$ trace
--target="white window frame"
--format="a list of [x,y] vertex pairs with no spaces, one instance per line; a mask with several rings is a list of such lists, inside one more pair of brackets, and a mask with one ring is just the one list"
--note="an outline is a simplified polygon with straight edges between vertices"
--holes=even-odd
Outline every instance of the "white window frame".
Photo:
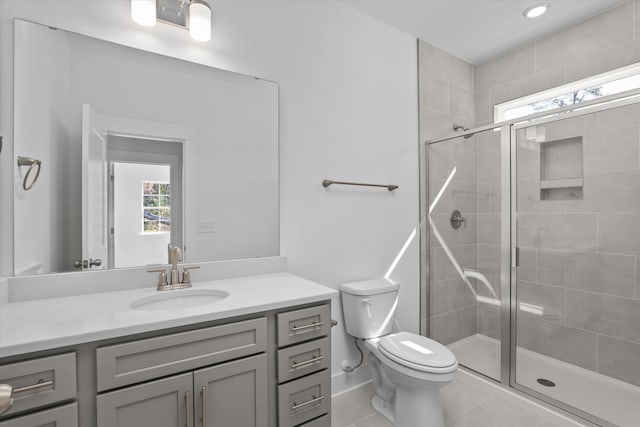
[[507,120],[513,120],[525,116],[521,116],[505,118],[508,112],[514,109],[541,101],[561,96],[576,91],[596,86],[634,76],[640,75],[640,62],[634,64],[613,70],[563,85],[495,105],[494,108],[494,123],[498,123]]
[[[146,236],[150,235],[167,234],[171,231],[146,231],[144,228],[144,214],[145,210],[155,209],[160,210],[165,210],[171,213],[171,203],[166,207],[144,207],[144,197],[149,195],[144,195],[144,184],[147,183],[155,185],[170,185],[170,182],[159,181],[147,180],[142,180],[142,201],[141,205],[142,211],[142,215],[141,234]],[[171,202],[171,194],[168,197]],[[160,197],[160,194],[154,196]]]

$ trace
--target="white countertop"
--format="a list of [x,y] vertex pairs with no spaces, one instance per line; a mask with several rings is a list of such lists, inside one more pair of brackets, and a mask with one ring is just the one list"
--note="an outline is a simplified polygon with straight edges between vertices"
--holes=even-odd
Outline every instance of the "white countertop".
[[[130,304],[138,299],[158,294],[155,288],[146,288],[61,297],[0,304],[0,358],[37,351],[180,326],[283,308],[289,306],[328,300],[338,294],[335,290],[288,273],[276,273],[194,283],[193,289],[215,289],[229,292],[229,297],[211,304],[164,311],[147,311],[131,308]],[[181,292],[180,289],[163,292]]]

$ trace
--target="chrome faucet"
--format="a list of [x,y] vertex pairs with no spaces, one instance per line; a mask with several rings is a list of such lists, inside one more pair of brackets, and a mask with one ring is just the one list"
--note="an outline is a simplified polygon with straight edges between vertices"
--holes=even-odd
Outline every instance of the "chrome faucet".
[[168,254],[169,262],[171,265],[170,279],[169,286],[175,286],[180,284],[178,266],[178,262],[182,260],[182,256],[180,248],[177,246],[173,246],[170,244],[168,244]]
[[167,277],[166,268],[163,268],[148,270],[148,272],[153,272],[160,273],[157,288],[158,291],[187,288],[192,287],[191,278],[189,270],[200,268],[199,266],[183,266],[182,280],[180,280],[180,274],[178,262],[182,261],[182,256],[181,249],[177,246],[168,245],[168,263],[171,264],[170,276]]

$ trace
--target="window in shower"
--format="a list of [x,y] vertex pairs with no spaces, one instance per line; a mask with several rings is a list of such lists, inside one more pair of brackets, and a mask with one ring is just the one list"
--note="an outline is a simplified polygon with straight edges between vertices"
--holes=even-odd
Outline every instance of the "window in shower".
[[576,104],[606,96],[620,93],[630,90],[640,88],[640,63],[632,65],[540,92],[503,103],[494,106],[494,119],[496,123],[507,120],[511,120],[554,109]]

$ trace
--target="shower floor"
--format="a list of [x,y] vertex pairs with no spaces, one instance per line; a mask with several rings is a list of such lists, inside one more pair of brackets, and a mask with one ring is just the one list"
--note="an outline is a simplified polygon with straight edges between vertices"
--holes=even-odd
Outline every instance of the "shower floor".
[[[620,426],[629,427],[638,427],[640,422],[640,387],[522,348],[517,348],[516,375],[517,383],[592,414]],[[496,379],[500,377],[500,341],[483,335],[477,334],[453,343],[448,346],[455,354],[460,364]],[[538,377],[554,381],[556,387],[546,387],[537,382]]]

